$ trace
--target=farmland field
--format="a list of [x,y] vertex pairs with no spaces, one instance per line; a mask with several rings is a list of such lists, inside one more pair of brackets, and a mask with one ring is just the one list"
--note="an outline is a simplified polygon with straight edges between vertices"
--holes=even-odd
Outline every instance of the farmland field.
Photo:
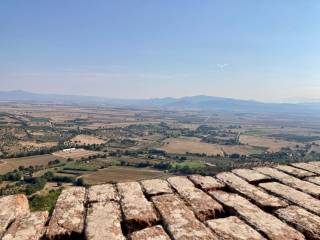
[[59,151],[52,154],[53,155],[62,158],[69,159],[67,158],[80,159],[82,157],[86,157],[91,156],[97,154],[97,152],[85,150],[83,149],[76,149],[76,150],[68,152],[63,151]]
[[20,144],[23,146],[33,148],[41,148],[48,147],[46,148],[52,147],[57,145],[57,142],[41,142],[41,143],[33,141],[20,141]]
[[232,154],[237,153],[241,155],[244,155],[257,154],[261,153],[265,150],[261,147],[259,147],[244,145],[220,145],[220,146],[224,153],[228,154]]
[[88,135],[77,135],[77,136],[71,139],[71,142],[79,144],[101,144],[105,142],[105,141],[96,137]]
[[170,175],[161,171],[154,170],[150,169],[143,169],[127,167],[120,167],[114,166],[116,167],[112,167],[98,171],[94,173],[83,175],[83,178],[87,184],[98,184],[112,182],[118,182],[137,181],[146,179],[161,178],[169,177]]
[[[90,106],[54,104],[35,104],[5,103],[0,106],[0,174],[5,181],[15,173],[4,174],[24,166],[28,169],[21,168],[17,171],[21,176],[38,178],[50,171],[56,178],[55,183],[64,184],[64,180],[77,184],[77,179],[84,177],[85,182],[92,183],[129,181],[183,174],[201,174],[210,175],[220,171],[230,170],[236,166],[243,167],[257,166],[275,162],[289,162],[320,159],[320,123],[314,119],[292,119],[284,115],[277,117],[271,115],[200,112],[191,110],[167,110],[143,108],[139,109],[104,106]],[[78,147],[78,149],[70,151],[61,150]],[[21,180],[22,185],[26,183]]]
[[0,167],[0,174],[3,174],[16,169],[20,166],[28,167],[31,166],[42,165],[46,165],[51,161],[58,159],[61,161],[64,161],[64,159],[60,157],[49,154],[45,154],[47,155],[41,155],[24,157],[16,158],[5,159],[1,160]]
[[267,148],[268,151],[272,152],[276,152],[280,150],[282,149],[280,148],[292,148],[298,145],[300,145],[299,143],[286,141],[273,138],[263,137],[256,136],[250,135],[252,136],[246,135],[241,135],[240,138],[240,142],[244,144],[247,144],[253,146],[263,147]]
[[223,145],[206,143],[202,142],[197,138],[171,138],[173,139],[166,140],[164,146],[161,147],[161,149],[169,153],[185,154],[186,152],[193,153],[197,153],[201,154],[204,153],[208,155],[219,155],[223,156],[225,153],[228,154],[238,153],[241,155],[247,155],[255,153],[260,153],[263,149],[252,146],[242,145]]
[[223,155],[223,152],[220,146],[213,144],[206,143],[200,142],[200,139],[194,138],[171,138],[173,139],[166,140],[164,144],[165,145],[160,148],[163,150],[169,153],[185,154],[186,152],[195,153],[204,153],[208,155],[219,155],[217,154]]

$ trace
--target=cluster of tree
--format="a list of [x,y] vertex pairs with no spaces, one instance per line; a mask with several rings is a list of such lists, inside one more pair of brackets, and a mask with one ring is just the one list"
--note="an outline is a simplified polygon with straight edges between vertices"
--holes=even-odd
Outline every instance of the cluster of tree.
[[76,145],[76,148],[81,148],[92,151],[102,151],[106,146],[106,144],[102,143],[104,144],[88,144],[80,145]]
[[190,174],[194,174],[202,172],[199,170],[201,169],[194,169],[188,166],[189,165],[184,165],[181,167],[177,165],[175,165],[169,162],[163,162],[165,161],[157,162],[152,162],[148,161],[136,163],[125,161],[124,160],[120,161],[120,163],[121,166],[128,166],[140,168],[150,167],[163,171],[168,171],[173,173]]
[[[31,174],[27,176],[26,173],[29,172],[33,172],[33,169],[31,167],[25,168],[20,167],[20,170],[16,170],[12,171],[0,176],[0,181],[11,181],[16,183],[9,185],[5,187],[0,189],[0,195],[6,195],[11,194],[24,193],[28,195],[31,195],[43,189],[47,182],[55,182],[61,185],[63,183],[72,183],[75,185],[79,185],[79,180],[73,177],[65,176],[57,176],[53,174],[50,170],[43,175],[39,177],[32,177]],[[80,179],[80,184],[83,184]]]
[[[81,157],[80,161],[88,161],[98,158],[106,158],[107,156],[107,154],[94,154],[96,155],[91,155],[87,157]],[[71,158],[70,158],[69,157],[67,161],[70,162],[75,160]],[[78,159],[77,161],[79,161]]]
[[67,176],[58,176],[54,175],[54,173],[50,171],[49,171],[45,173],[42,177],[46,179],[49,182],[66,183],[73,183],[77,180],[73,177]]
[[29,200],[29,203],[31,211],[49,211],[51,215],[57,200],[61,192],[61,189],[58,190],[51,190],[46,194],[40,194],[42,195],[37,194],[33,195]]
[[0,189],[0,196],[14,195],[15,194],[24,193],[25,191],[25,186],[19,182],[13,184],[9,184],[4,187]]
[[137,141],[130,139],[124,138],[126,139],[110,139],[107,143],[108,146],[111,147],[126,148],[134,146],[137,144]]
[[31,195],[37,192],[38,191],[42,190],[45,186],[47,182],[47,180],[45,178],[41,177],[34,178],[30,177],[32,178],[25,178],[25,181],[27,184],[25,192],[27,195]]
[[291,151],[288,149],[283,149],[278,152],[267,152],[259,154],[253,154],[249,157],[258,159],[261,161],[270,162],[281,163],[285,163],[294,162],[298,161],[304,157],[305,155],[306,154],[302,153],[301,154],[295,151]]
[[14,172],[9,172],[3,175],[0,175],[0,182],[3,181],[19,181],[21,180],[23,175],[22,174],[20,171],[12,171]]
[[299,135],[283,133],[280,133],[276,134],[271,134],[270,137],[272,137],[289,141],[302,142],[309,142],[316,141],[320,140],[320,136],[314,135],[307,135],[309,136],[303,135]]
[[232,138],[221,138],[210,135],[209,136],[201,137],[202,142],[214,144],[229,145],[239,145],[240,143],[238,137]]
[[23,179],[23,176],[32,176],[33,173],[38,170],[43,169],[43,167],[41,166],[28,166],[30,167],[19,166],[18,169],[13,170],[15,171],[8,172],[2,175],[0,175],[0,182],[3,181],[19,181]]
[[231,129],[241,129],[242,128],[241,125],[230,125],[226,128]]
[[48,166],[56,165],[61,163],[61,161],[57,159],[53,160],[52,160],[48,162]]
[[31,156],[40,155],[50,154],[52,153],[66,148],[67,146],[63,144],[57,144],[59,145],[48,148],[44,148],[27,151],[15,153],[8,154],[4,154],[0,157],[3,158],[15,158]]

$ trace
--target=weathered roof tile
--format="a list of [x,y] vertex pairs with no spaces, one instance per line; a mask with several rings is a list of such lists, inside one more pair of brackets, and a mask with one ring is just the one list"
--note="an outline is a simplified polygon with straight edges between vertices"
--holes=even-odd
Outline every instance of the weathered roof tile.
[[223,182],[235,191],[244,195],[253,201],[260,206],[270,208],[275,208],[287,206],[287,203],[277,197],[271,195],[267,193],[255,186],[250,184],[244,180],[232,173],[228,172],[218,173],[217,178]]
[[108,202],[99,202],[91,204],[91,205],[87,212],[86,224],[85,231],[85,235],[87,240],[98,240],[103,239],[122,240],[126,239],[122,233],[121,224],[121,213],[120,209],[119,204],[113,201]]
[[319,199],[320,196],[320,186],[318,186],[314,184],[307,181],[304,181],[300,179],[287,174],[276,169],[267,167],[262,167],[264,168],[256,168],[256,170],[273,178],[284,184],[296,189],[312,195]]
[[142,186],[147,195],[152,196],[162,194],[172,193],[172,190],[169,185],[167,181],[160,179],[150,179],[152,180],[147,180],[141,181]]
[[274,240],[281,240],[285,239],[300,240],[305,239],[303,235],[294,229],[290,227],[271,214],[265,212],[258,207],[253,204],[243,197],[242,197],[237,194],[232,194],[220,191],[211,191],[210,194],[222,203],[234,211],[243,219],[256,229],[259,231],[264,233],[269,239]]
[[304,233],[307,238],[311,240],[319,240],[320,238],[320,217],[313,214],[299,207],[295,206],[289,206],[289,207],[277,210],[275,213],[278,217],[286,222],[290,223],[292,225],[297,229],[303,233]]
[[47,239],[52,239],[61,238],[67,236],[72,236],[76,237],[81,235],[83,231],[84,227],[84,222],[85,210],[84,206],[85,200],[85,195],[86,191],[84,187],[74,187],[63,190],[58,199],[46,233]]
[[161,225],[159,225],[152,227],[148,228],[135,232],[130,236],[130,240],[170,240],[170,238],[164,230]]
[[185,177],[180,176],[168,178],[168,182],[175,188],[178,193],[191,207],[197,217],[202,221],[204,221],[213,218],[218,214],[223,213],[223,208],[221,204],[220,204],[215,200],[207,194],[193,185],[191,181]]
[[24,195],[20,194],[18,195],[14,195],[2,197],[0,199],[0,238],[1,238],[9,225],[18,217],[29,213],[29,206],[27,197]]
[[133,231],[142,229],[142,228],[154,225],[158,219],[155,211],[152,205],[145,197],[142,191],[140,184],[136,182],[127,182],[125,183],[118,183],[117,186],[120,195],[120,199],[121,206],[124,216],[124,220],[129,232],[133,232]]
[[260,186],[266,190],[274,194],[282,197],[304,208],[317,214],[320,214],[320,201],[307,194],[287,186],[276,182],[272,182],[274,183],[262,183],[258,185]]
[[48,216],[48,212],[46,211],[42,211],[40,212],[34,212],[23,216],[16,220],[10,227],[7,231],[2,240],[38,240],[42,238],[45,230],[45,224],[47,220]]
[[207,191],[221,189],[225,187],[225,184],[214,178],[209,176],[194,175],[190,175],[189,178],[196,186],[197,187]]
[[236,169],[231,171],[233,172],[233,173],[239,176],[247,181],[251,183],[258,183],[264,181],[272,179],[270,177],[253,170],[249,169]]
[[295,167],[300,168],[304,170],[305,170],[318,174],[320,174],[320,166],[314,165],[315,164],[305,163],[292,163],[291,165]]
[[163,221],[166,228],[170,234],[176,240],[213,240],[218,239],[209,229],[196,218],[194,214],[185,204],[179,197],[173,194],[166,194],[152,197],[152,201],[153,201],[161,216]]
[[220,240],[249,240],[247,239],[254,240],[265,240],[265,238],[261,236],[262,235],[237,217],[236,216],[232,216],[230,217],[218,219],[215,219],[207,221],[207,225],[211,228],[214,233],[218,236]]
[[312,161],[314,162],[309,162],[309,164],[315,165],[320,167],[320,161]]
[[315,184],[320,185],[320,176],[316,176],[318,177],[311,177],[305,179],[310,182]]
[[119,197],[114,185],[110,184],[102,184],[104,185],[99,185],[91,186],[88,191],[88,201],[89,203],[96,202],[116,201],[119,201]]
[[299,178],[310,177],[310,176],[314,176],[317,174],[298,168],[287,165],[279,165],[274,168],[278,168],[277,169],[292,175]]

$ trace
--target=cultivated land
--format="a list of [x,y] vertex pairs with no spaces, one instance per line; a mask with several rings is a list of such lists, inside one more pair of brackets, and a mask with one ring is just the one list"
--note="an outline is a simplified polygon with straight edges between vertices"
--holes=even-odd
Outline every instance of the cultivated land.
[[105,142],[105,141],[96,137],[88,135],[77,135],[77,136],[73,138],[70,140],[72,143],[81,144],[88,144],[86,145],[95,144],[101,144]]
[[27,157],[15,158],[5,159],[1,160],[0,165],[0,174],[4,174],[10,171],[17,169],[21,166],[27,167],[32,166],[48,165],[49,161],[53,161],[57,159],[58,159],[62,161],[65,159],[49,154],[46,155],[32,156]]
[[164,142],[164,146],[159,149],[161,149],[169,153],[171,153],[186,154],[187,152],[194,153],[204,153],[208,155],[222,155],[224,154],[222,149],[221,146],[213,144],[205,143],[201,142],[200,139],[196,138],[173,138]]
[[169,153],[176,153],[180,154],[193,153],[197,153],[201,154],[203,153],[207,155],[219,155],[223,156],[226,154],[231,154],[238,153],[241,155],[247,155],[252,154],[259,153],[263,152],[263,149],[255,146],[245,145],[229,145],[213,144],[201,142],[201,139],[197,138],[173,138],[164,142],[164,146],[159,148]]
[[98,184],[114,182],[140,181],[142,180],[158,178],[165,178],[169,176],[170,175],[163,172],[151,169],[140,169],[129,167],[111,167],[107,169],[100,170],[96,172],[84,175],[83,174],[83,179],[89,184]]
[[262,137],[251,135],[246,135],[242,134],[240,137],[240,141],[241,143],[253,146],[262,147],[267,149],[267,151],[272,152],[277,152],[281,150],[283,148],[296,148],[294,147],[299,146],[301,145],[297,142],[292,142],[283,140],[275,139],[277,138]]
[[[12,103],[7,102],[0,105],[0,179],[0,196],[16,193],[26,193],[32,198],[39,195],[46,186],[53,186],[56,191],[60,186],[75,185],[88,185],[97,183],[135,181],[177,175],[186,175],[190,174],[211,175],[236,168],[272,166],[278,163],[293,163],[303,161],[307,162],[320,159],[320,118],[280,114],[263,114],[201,111],[114,107],[109,106],[50,104]],[[76,148],[70,152],[63,150]]]
[[60,158],[62,158],[69,159],[67,158],[79,159],[83,157],[88,157],[97,154],[97,152],[85,150],[83,149],[74,149],[76,150],[66,151],[60,151],[52,153],[52,155],[56,156]]

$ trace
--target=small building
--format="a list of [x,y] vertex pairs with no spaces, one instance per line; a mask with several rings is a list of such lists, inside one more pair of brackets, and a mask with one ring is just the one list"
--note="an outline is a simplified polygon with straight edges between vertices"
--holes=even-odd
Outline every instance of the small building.
[[76,151],[76,148],[67,148],[69,149],[64,149],[61,151],[66,152],[72,152]]

